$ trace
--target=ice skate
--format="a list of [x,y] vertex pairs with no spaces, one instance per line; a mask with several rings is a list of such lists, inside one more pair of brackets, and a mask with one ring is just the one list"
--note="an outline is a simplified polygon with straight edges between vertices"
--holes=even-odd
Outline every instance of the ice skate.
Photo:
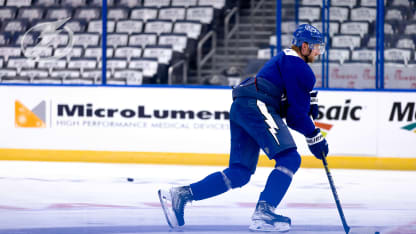
[[284,232],[289,230],[291,225],[291,220],[287,217],[275,214],[274,211],[275,208],[266,202],[264,201],[259,201],[257,204],[256,209],[251,219],[251,224],[248,228],[252,231],[265,232],[271,232],[275,231]]
[[171,228],[175,228],[179,226],[183,226],[185,222],[184,221],[184,208],[187,202],[192,201],[192,194],[189,186],[185,186],[183,187],[176,187],[172,188],[168,191],[164,190],[159,190],[158,193],[159,197],[166,219],[168,223]]

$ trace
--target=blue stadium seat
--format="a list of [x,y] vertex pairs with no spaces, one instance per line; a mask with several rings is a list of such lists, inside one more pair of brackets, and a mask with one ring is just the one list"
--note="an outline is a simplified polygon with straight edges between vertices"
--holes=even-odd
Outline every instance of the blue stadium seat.
[[[90,0],[90,1],[89,5],[92,6],[100,6],[101,8],[103,1],[104,0]],[[115,4],[115,0],[107,0],[107,6],[110,7],[114,6]]]
[[116,28],[115,32],[120,33],[128,33],[129,35],[135,33],[141,33],[143,30],[143,21],[141,20],[121,20],[116,22]]
[[32,59],[38,59],[51,57],[53,54],[53,48],[49,46],[45,47],[46,46],[40,46],[36,45],[34,46],[29,46],[21,53],[24,53],[24,57],[25,56]]
[[[339,34],[340,32],[340,23],[337,21],[330,21],[329,32],[329,33],[331,37],[336,34]],[[322,32],[322,21],[314,21],[316,22],[312,22],[312,25],[316,27],[316,28]]]
[[67,18],[72,17],[73,9],[74,8],[68,7],[63,8],[60,6],[58,7],[48,7],[48,9],[46,13],[45,19],[53,20]]
[[158,77],[158,62],[157,58],[133,58],[129,63],[128,68],[131,69],[141,69],[143,72],[143,79],[144,77],[143,83],[148,83],[146,84],[154,83],[158,80],[157,75]]
[[54,69],[50,74],[49,76],[53,78],[61,79],[62,80],[68,78],[76,78],[81,76],[81,74],[79,70],[75,69]]
[[16,45],[17,46],[4,46],[0,47],[0,55],[3,56],[4,60],[7,61],[9,57],[17,57],[22,55],[21,52],[21,47]]
[[16,19],[12,20],[2,21],[2,32],[12,32],[10,33],[17,32],[24,32],[28,29],[29,25],[28,20],[24,19]]
[[150,45],[145,48],[144,47],[143,57],[148,58],[157,58],[159,63],[158,70],[159,75],[158,78],[159,80],[155,83],[166,84],[167,84],[168,80],[168,69],[171,64],[173,56],[173,51],[172,46],[167,45],[163,46],[162,45],[152,46]]
[[337,21],[341,23],[348,20],[349,18],[349,12],[351,10],[347,7],[339,7],[331,6],[329,10],[330,20],[333,21]]
[[158,7],[158,8],[166,6],[170,6],[170,1],[172,0],[143,0],[144,2],[143,1],[143,6],[150,7]]
[[[87,28],[87,32],[94,33],[101,33],[102,31],[102,20],[93,20],[89,22]],[[107,23],[107,33],[111,33],[115,31],[115,21],[113,20],[108,20]]]
[[34,1],[33,5],[37,6],[46,7],[51,7],[58,6],[60,5],[60,1],[58,0],[32,0]]
[[130,19],[135,19],[142,20],[145,22],[150,19],[157,19],[158,17],[158,8],[156,7],[139,7],[131,10]]
[[70,62],[69,60],[68,63],[67,68],[70,69],[76,69],[80,70],[81,74],[85,69],[95,69],[97,66],[97,62],[95,59],[91,58],[71,58]]
[[68,50],[69,49],[65,46],[60,46],[54,50],[54,57],[60,58],[64,58],[68,61],[69,61],[73,58],[79,58],[83,56],[83,47],[79,46],[75,46]]
[[28,77],[32,78],[30,79],[33,80],[35,78],[45,78],[49,77],[49,72],[47,70],[39,69],[24,69],[19,72],[19,76]]
[[[92,79],[94,82],[94,84],[99,84],[101,82],[102,70],[100,69],[92,69],[90,70],[83,70],[85,71],[81,74],[82,78],[87,79]],[[108,73],[110,73],[109,71]]]
[[125,69],[123,70],[118,70],[114,71],[113,78],[115,80],[121,80],[125,82],[125,85],[141,85],[143,81],[143,74],[141,70],[139,69],[134,70],[132,69]]
[[17,13],[17,7],[1,7],[0,10],[0,21],[9,20],[11,20],[15,18]]
[[303,6],[317,6],[322,7],[323,3],[321,0],[303,0],[299,3]]
[[7,45],[8,43],[8,38],[4,35],[6,34],[0,34],[0,46]]
[[199,21],[203,24],[205,24],[207,25],[212,23],[214,19],[214,8],[210,6],[191,6],[187,8],[186,15],[186,19],[189,20],[195,20]]
[[362,38],[369,33],[369,23],[365,21],[346,21],[348,22],[344,22],[341,24],[340,33],[343,34],[358,34]]
[[341,64],[345,64],[343,63],[349,60],[350,60],[350,48],[338,48],[334,49],[330,49],[329,52],[329,61],[331,62],[335,62]]
[[92,46],[98,46],[100,41],[100,34],[98,33],[74,33],[73,41],[75,46],[81,46],[85,48]]
[[395,46],[397,48],[406,49],[410,49],[415,50],[416,46],[414,45],[416,44],[415,42],[414,33],[413,36],[409,35],[400,35],[396,37]]
[[185,18],[185,14],[186,10],[184,7],[180,7],[179,6],[175,7],[161,7],[159,10],[159,17],[157,18],[164,20],[170,20],[173,22],[175,22],[177,20],[184,20]]
[[[86,48],[84,53],[84,57],[93,58],[94,58],[98,61],[100,61],[102,57],[102,47],[88,47],[90,48]],[[114,49],[112,48],[107,48],[106,51],[106,56],[110,58],[113,57],[114,53]]]
[[52,58],[54,59],[42,59],[37,62],[37,68],[42,69],[48,70],[49,72],[49,74],[53,71],[57,69],[65,69],[67,65],[67,63],[65,59],[56,59]]
[[131,46],[140,46],[143,48],[148,45],[157,45],[157,34],[155,33],[141,33],[139,34],[134,34],[130,35],[128,45]]
[[331,0],[331,4],[332,6],[345,7],[353,8],[354,7],[357,5],[357,0]]
[[87,6],[87,0],[61,0],[61,6],[63,6],[67,7],[67,6],[76,8],[85,6],[86,4]]
[[22,69],[31,69],[35,68],[36,64],[35,60],[24,58],[26,57],[9,57],[7,64],[7,68],[10,69],[15,69],[19,74]]
[[19,10],[17,18],[22,19],[26,19],[30,22],[36,20],[41,20],[43,17],[44,12],[44,8],[31,6],[29,7],[21,7]]
[[20,7],[31,6],[32,0],[9,0],[7,1],[6,2],[6,6],[11,6]]
[[123,58],[129,61],[133,58],[140,58],[142,54],[142,48],[133,47],[129,47],[128,46],[124,47],[120,47],[116,49],[115,50],[114,54],[114,58]]
[[187,7],[185,8],[192,6],[197,6],[197,0],[172,0],[171,4],[172,6],[176,6]]
[[[39,33],[34,32],[31,32],[27,33],[17,33],[12,36],[9,34],[10,36],[7,37],[11,40],[9,42],[12,44],[18,45],[22,45],[22,42],[24,47],[27,46],[31,46],[35,45],[35,43],[38,37],[39,37]],[[22,41],[23,40],[25,41]]]
[[173,33],[185,33],[189,39],[197,40],[200,38],[202,31],[202,25],[200,21],[184,20],[179,20],[175,22],[173,30]]
[[24,84],[31,83],[31,78],[25,76],[20,75],[16,76],[5,76],[1,78],[1,83],[5,83],[20,84]]
[[92,20],[101,19],[101,8],[97,7],[81,7],[76,9],[74,14],[74,18],[79,19],[84,19],[88,21]]
[[87,32],[86,31],[87,25],[87,21],[84,19],[71,19],[70,21],[65,24],[72,32],[81,33]]
[[0,79],[3,83],[2,79],[5,77],[13,77],[17,76],[17,71],[14,69],[0,69]]
[[111,47],[116,48],[122,46],[126,46],[128,45],[129,35],[126,33],[109,33],[111,34],[107,34],[107,47]]
[[319,7],[299,7],[299,20],[301,20],[308,21],[309,23],[320,20],[321,16],[321,8]]
[[351,49],[349,50],[352,50],[356,48],[360,48],[361,46],[361,37],[358,35],[352,35],[336,34],[338,35],[334,35],[331,39],[331,47],[334,48],[343,48],[347,47]]
[[173,22],[169,20],[148,20],[145,25],[145,31],[143,32],[150,33],[155,33],[159,35],[159,34],[164,33],[171,33],[172,31],[173,26]]
[[389,49],[385,49],[384,52],[384,60],[387,62],[395,62],[407,64],[410,60],[412,55],[412,50],[408,49],[402,49],[393,48]]
[[159,40],[158,44],[161,45],[171,45],[174,51],[181,53],[189,53],[189,50],[187,46],[187,35],[183,33],[163,33],[159,36]]
[[374,65],[376,61],[376,50],[366,49],[357,49],[352,52],[351,61],[354,62],[361,62],[370,63]]
[[129,13],[129,8],[125,7],[111,7],[113,8],[109,8],[108,11],[107,17],[108,19],[117,21],[120,20],[128,19]]
[[360,5],[363,7],[376,7],[377,5],[377,1],[371,0],[360,0]]
[[119,0],[118,4],[117,5],[119,6],[131,8],[141,6],[142,4],[142,0]]
[[350,17],[352,21],[366,21],[370,23],[375,22],[377,14],[377,12],[376,8],[372,7],[359,7],[351,9],[351,17]]

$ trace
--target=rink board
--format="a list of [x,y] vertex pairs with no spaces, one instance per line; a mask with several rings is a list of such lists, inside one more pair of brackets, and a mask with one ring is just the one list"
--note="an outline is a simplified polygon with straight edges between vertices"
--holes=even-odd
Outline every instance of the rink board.
[[[230,142],[228,113],[231,102],[231,89],[201,88],[188,88],[180,87],[172,88],[138,87],[123,88],[119,87],[66,87],[44,86],[0,86],[0,106],[2,110],[0,117],[0,159],[5,160],[87,161],[94,162],[162,163],[169,164],[227,165]],[[320,114],[315,124],[322,129],[330,145],[330,159],[336,167],[349,168],[397,169],[416,170],[416,96],[416,92],[389,92],[327,91],[321,90],[319,95]],[[312,157],[302,135],[293,132],[299,151],[304,156],[302,167],[319,167],[320,163]],[[259,165],[273,165],[264,156]]]

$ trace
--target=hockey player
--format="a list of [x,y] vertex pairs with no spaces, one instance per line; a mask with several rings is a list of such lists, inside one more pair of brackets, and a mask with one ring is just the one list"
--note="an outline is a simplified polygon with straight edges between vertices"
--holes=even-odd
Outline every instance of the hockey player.
[[[299,132],[305,136],[310,150],[316,158],[321,159],[328,154],[328,145],[319,128],[316,128],[310,116],[316,119],[317,111],[317,104],[311,105],[311,92],[315,84],[315,76],[307,63],[313,62],[316,56],[324,53],[323,35],[314,27],[304,23],[295,30],[291,49],[286,49],[269,60],[258,73],[256,77],[246,79],[233,89],[233,101],[230,112],[231,147],[229,167],[222,171],[213,173],[200,181],[186,186],[172,188],[168,191],[164,190],[158,190],[159,196],[168,224],[173,228],[184,225],[184,208],[187,202],[206,199],[223,193],[231,189],[241,187],[248,183],[257,166],[260,148],[265,152],[270,160],[275,160],[275,167],[269,175],[264,189],[260,195],[249,228],[253,231],[286,231],[290,229],[292,219],[274,213],[275,208],[279,205],[301,163],[301,159],[288,127]],[[281,119],[286,117],[286,123]]]

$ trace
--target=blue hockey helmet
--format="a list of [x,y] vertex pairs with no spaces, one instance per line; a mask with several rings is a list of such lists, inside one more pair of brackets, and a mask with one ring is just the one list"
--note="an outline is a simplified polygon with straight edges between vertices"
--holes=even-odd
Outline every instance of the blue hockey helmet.
[[292,44],[298,47],[301,47],[302,43],[304,42],[308,43],[310,49],[313,50],[317,50],[318,54],[322,55],[325,51],[325,46],[323,34],[315,27],[311,25],[307,24],[303,24],[298,26],[298,27],[293,34],[294,38],[293,39]]

